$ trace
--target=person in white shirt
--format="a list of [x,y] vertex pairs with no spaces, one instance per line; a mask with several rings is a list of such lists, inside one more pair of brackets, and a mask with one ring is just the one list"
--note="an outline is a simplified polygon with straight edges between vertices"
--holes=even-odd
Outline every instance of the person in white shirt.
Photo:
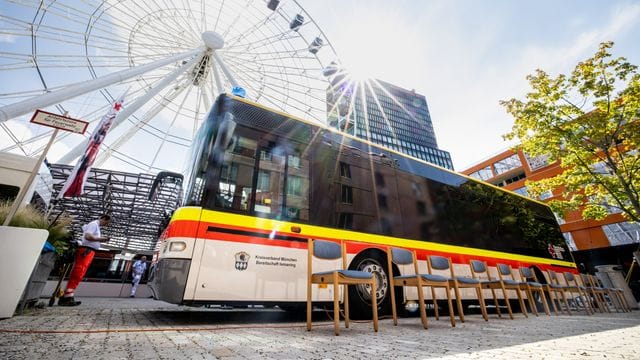
[[101,215],[99,219],[86,224],[82,227],[83,233],[82,240],[76,251],[74,264],[63,296],[58,301],[58,306],[76,306],[82,303],[74,299],[75,290],[83,278],[95,255],[95,251],[99,249],[101,243],[109,241],[109,237],[101,236],[101,227],[107,226],[111,220],[110,215]]
[[142,256],[142,258],[134,262],[132,269],[132,286],[130,296],[131,298],[135,297],[135,294],[140,281],[147,267],[146,259],[147,260],[146,256]]

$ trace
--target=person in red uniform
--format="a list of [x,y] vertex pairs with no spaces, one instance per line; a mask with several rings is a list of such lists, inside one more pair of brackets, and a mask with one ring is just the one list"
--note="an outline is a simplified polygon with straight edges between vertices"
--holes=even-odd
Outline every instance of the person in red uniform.
[[81,301],[75,301],[74,296],[75,290],[83,278],[95,255],[95,251],[99,249],[101,243],[109,241],[109,237],[101,236],[101,227],[107,226],[111,220],[110,215],[101,215],[99,219],[86,224],[82,227],[83,235],[80,245],[76,251],[75,260],[66,289],[63,296],[58,301],[58,306],[76,306],[81,304]]

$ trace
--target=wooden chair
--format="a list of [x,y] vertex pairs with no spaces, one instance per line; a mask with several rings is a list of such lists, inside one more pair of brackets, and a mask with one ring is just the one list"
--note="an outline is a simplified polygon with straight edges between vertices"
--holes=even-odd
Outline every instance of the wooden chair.
[[450,258],[446,258],[441,256],[432,255],[428,257],[429,273],[433,273],[434,270],[449,271],[450,276],[449,281],[451,286],[453,286],[460,320],[464,323],[464,312],[462,304],[462,300],[459,289],[464,288],[472,288],[476,290],[476,295],[480,305],[482,315],[485,321],[488,321],[488,316],[485,305],[480,280],[473,278],[461,276],[456,276],[452,263]]
[[591,303],[588,298],[585,291],[586,291],[585,287],[580,284],[574,274],[570,272],[564,272],[562,273],[564,280],[566,289],[572,294],[577,294],[578,296],[573,298],[573,300],[576,305],[576,309],[583,308],[587,314],[592,315],[594,312],[591,307]]
[[[312,327],[312,284],[316,284],[333,285],[334,330],[336,335],[340,333],[339,324],[340,313],[339,302],[339,285],[343,285],[343,293],[344,315],[345,327],[349,328],[349,312],[348,285],[354,285],[361,284],[370,285],[372,290],[372,294],[376,294],[376,279],[373,273],[347,269],[346,254],[345,246],[344,242],[337,243],[328,241],[308,239],[308,270],[307,293],[307,330],[310,331]],[[314,258],[326,260],[336,260],[341,259],[341,267],[338,269],[319,272],[313,272],[313,262]],[[378,332],[378,320],[376,296],[372,296],[372,314],[374,331]]]
[[[519,270],[521,276],[523,287],[527,294],[532,312],[537,316],[538,316],[537,306],[535,304],[533,293],[538,292],[546,314],[550,317],[550,312],[549,307],[547,302],[543,284],[539,282],[535,273],[531,268],[527,267],[520,267]],[[556,312],[557,315],[557,309]]]
[[606,298],[607,292],[604,288],[597,286],[594,282],[590,277],[590,275],[580,273],[579,277],[581,280],[582,285],[585,289],[585,293],[592,305],[592,307],[596,307],[600,313],[610,312],[610,310]]
[[[564,286],[560,284],[556,273],[551,270],[547,270],[548,283],[543,286],[545,286],[545,290],[549,293],[555,313],[556,309],[556,303],[561,312],[564,310],[571,316],[571,312],[568,300],[566,296],[566,290]],[[564,309],[563,306],[563,302],[564,304]]]
[[613,288],[605,287],[597,276],[593,275],[587,275],[591,280],[593,285],[599,288],[602,288],[608,296],[611,301],[611,304],[616,308],[616,312],[619,309],[625,312],[630,312],[631,310],[628,304],[624,295],[624,291],[619,288]]
[[[426,329],[428,325],[427,321],[425,303],[423,291],[424,287],[430,287],[432,291],[432,297],[436,319],[439,319],[436,293],[434,288],[441,288],[445,289],[447,297],[449,309],[451,325],[455,327],[455,321],[451,297],[449,278],[438,275],[420,273],[418,269],[417,257],[414,251],[400,248],[390,247],[387,254],[389,274],[393,274],[393,264],[400,265],[406,265],[413,264],[413,273],[397,276],[390,276],[391,289],[395,289],[396,286],[409,286],[416,287],[418,293],[420,314],[423,326]],[[394,321],[394,325],[397,325],[397,320],[395,291],[391,290],[392,314]]]
[[[397,308],[394,288],[397,286],[415,286],[418,296],[418,302],[421,320],[423,327],[427,330],[428,324],[423,289],[422,279],[419,275],[418,264],[417,264],[415,251],[411,251],[406,249],[391,247],[387,247],[387,262],[391,294],[391,303],[394,326],[397,326]],[[394,275],[394,264],[399,266],[412,265],[413,274],[408,274],[397,276]]]
[[519,299],[525,315],[528,318],[520,290],[520,283],[512,280],[502,280],[501,275],[499,275],[499,279],[493,279],[489,273],[486,262],[478,260],[470,260],[470,264],[473,278],[480,280],[482,289],[487,289],[491,290],[498,316],[502,318],[502,316],[499,304],[495,291],[498,289],[502,291],[503,296],[510,318],[513,319],[513,312],[507,294],[507,290],[511,290],[515,291]]
[[498,263],[496,267],[499,279],[503,287],[507,290],[514,290],[518,298],[523,315],[528,318],[527,310],[524,301],[522,294],[522,290],[524,287],[523,283],[515,279],[511,266],[506,264]]
[[[577,308],[575,309],[584,308],[588,315],[592,313],[587,303],[586,298],[582,292],[579,285],[575,281],[575,277],[571,276],[571,283],[568,282],[566,276],[564,280],[565,284],[561,284],[558,276],[556,272],[552,270],[547,270],[551,287],[552,285],[556,292],[561,292],[566,311],[570,315],[572,315],[571,310],[571,305],[569,301],[571,299]],[[585,302],[580,300],[585,299]],[[567,298],[567,294],[570,296]]]

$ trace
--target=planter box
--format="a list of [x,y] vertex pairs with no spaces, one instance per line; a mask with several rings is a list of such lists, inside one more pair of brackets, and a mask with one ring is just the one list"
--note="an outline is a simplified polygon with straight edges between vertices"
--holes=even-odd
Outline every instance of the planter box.
[[45,242],[48,236],[48,231],[40,229],[21,228],[6,226],[0,226],[0,265],[0,296],[0,318],[7,318],[13,316],[17,305],[24,291],[30,276],[37,262]]

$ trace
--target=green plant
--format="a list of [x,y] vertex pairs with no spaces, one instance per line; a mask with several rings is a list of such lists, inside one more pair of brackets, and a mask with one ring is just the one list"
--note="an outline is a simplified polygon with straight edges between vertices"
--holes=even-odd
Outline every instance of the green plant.
[[[47,241],[55,247],[58,254],[62,254],[69,247],[68,240],[70,233],[70,226],[72,221],[71,217],[65,214],[58,217],[51,223],[47,218],[45,214],[29,205],[27,205],[19,210],[12,219],[8,226],[31,228],[48,230],[49,234]],[[0,223],[4,223],[4,221],[11,208],[12,202],[2,202],[0,205]]]

